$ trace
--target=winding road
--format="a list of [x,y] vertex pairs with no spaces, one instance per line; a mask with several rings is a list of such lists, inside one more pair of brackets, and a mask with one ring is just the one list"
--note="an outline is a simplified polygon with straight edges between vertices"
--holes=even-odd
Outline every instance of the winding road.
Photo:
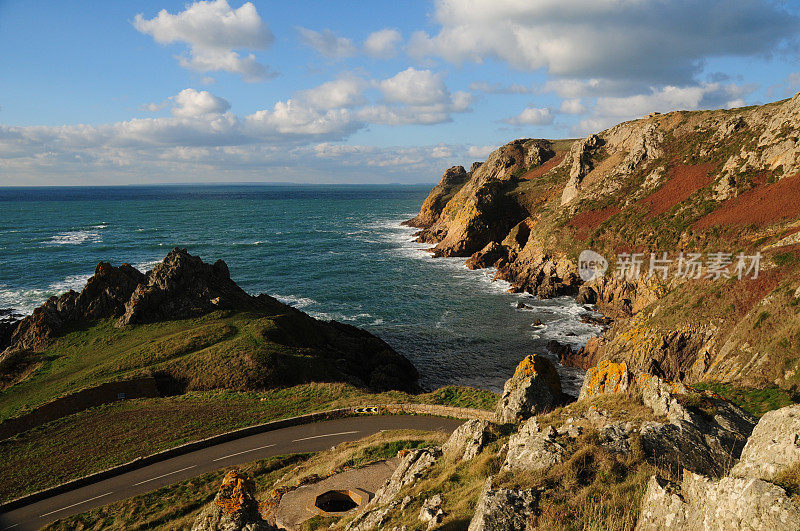
[[245,437],[177,456],[29,504],[0,515],[0,530],[24,531],[37,529],[57,519],[84,512],[93,508],[150,491],[197,476],[203,473],[276,455],[320,451],[343,442],[357,440],[384,430],[411,429],[451,433],[464,420],[430,416],[393,415],[389,416],[369,415],[313,423],[285,428]]

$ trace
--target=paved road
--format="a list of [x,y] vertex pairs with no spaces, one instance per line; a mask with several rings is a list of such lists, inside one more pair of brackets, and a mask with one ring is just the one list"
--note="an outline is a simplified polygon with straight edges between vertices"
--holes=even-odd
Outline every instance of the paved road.
[[36,502],[0,515],[0,530],[24,531],[37,529],[57,519],[80,513],[99,506],[157,489],[214,470],[276,455],[324,450],[342,442],[360,439],[383,430],[410,429],[451,432],[464,421],[438,417],[397,415],[393,416],[364,416],[340,419],[286,428],[250,436],[192,452],[163,461]]

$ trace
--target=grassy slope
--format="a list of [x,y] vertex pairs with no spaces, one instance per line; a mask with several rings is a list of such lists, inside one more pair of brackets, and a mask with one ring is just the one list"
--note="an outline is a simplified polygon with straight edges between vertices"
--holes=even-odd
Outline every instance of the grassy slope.
[[4,480],[0,485],[0,500],[10,499],[177,445],[246,426],[317,411],[357,405],[406,402],[436,404],[492,409],[498,397],[491,392],[467,388],[445,387],[431,393],[414,395],[398,392],[371,394],[350,385],[336,383],[332,384],[308,384],[282,389],[259,392],[194,392],[176,397],[132,400],[113,403],[66,417],[0,442],[0,460],[3,464]]

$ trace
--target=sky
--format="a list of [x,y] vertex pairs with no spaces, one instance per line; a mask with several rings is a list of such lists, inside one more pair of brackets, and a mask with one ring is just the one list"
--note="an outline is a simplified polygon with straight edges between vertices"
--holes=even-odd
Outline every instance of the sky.
[[800,90],[800,0],[551,0],[251,1],[232,0],[115,2],[0,0],[0,186],[101,185],[208,182],[388,183],[433,183],[447,167],[482,160],[495,148],[516,138],[578,138],[647,113],[754,105],[789,97]]

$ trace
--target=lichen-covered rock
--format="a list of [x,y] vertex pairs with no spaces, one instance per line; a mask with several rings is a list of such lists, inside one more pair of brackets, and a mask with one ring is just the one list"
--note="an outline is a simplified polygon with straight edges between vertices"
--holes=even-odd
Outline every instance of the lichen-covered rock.
[[532,489],[528,490],[492,489],[492,478],[489,477],[479,498],[474,515],[469,524],[468,531],[524,531],[536,529],[534,518],[538,503],[539,495],[538,491]]
[[503,392],[496,409],[496,417],[500,423],[515,422],[520,419],[526,419],[533,415],[550,410],[561,402],[562,396],[561,383],[557,372],[551,361],[543,356],[537,355],[528,355],[518,366],[513,377],[506,381]]
[[456,429],[442,447],[443,455],[460,460],[467,461],[477,456],[487,443],[491,441],[492,435],[490,429],[491,424],[485,420],[472,419],[466,422]]
[[262,518],[259,512],[259,505],[255,498],[255,484],[253,479],[235,470],[226,474],[214,501],[210,504],[197,516],[192,527],[192,531],[276,531],[277,529]]
[[373,531],[382,528],[382,525],[391,511],[400,505],[400,501],[396,500],[381,506],[369,509],[359,515],[350,522],[345,528],[348,531]]
[[374,498],[368,503],[368,508],[374,508],[391,502],[404,486],[411,484],[420,479],[425,471],[432,466],[442,454],[441,448],[428,448],[424,449],[405,450],[400,452],[402,459],[392,475],[375,493]]
[[433,529],[442,522],[445,514],[441,507],[442,505],[442,498],[440,494],[437,494],[432,497],[424,501],[417,519],[428,524],[427,529]]
[[796,531],[800,525],[800,506],[789,499],[781,488],[763,480],[727,477],[717,481],[686,471],[681,485],[654,476],[650,479],[642,504],[640,518],[637,524],[637,530],[664,530],[713,529],[726,530],[749,529],[785,531]]
[[633,380],[633,376],[625,363],[615,363],[605,360],[587,371],[579,396],[579,400],[610,393],[623,393],[629,391]]
[[586,174],[592,169],[591,158],[592,151],[601,145],[602,141],[597,135],[592,134],[584,140],[577,142],[573,145],[565,162],[570,162],[571,166],[569,174],[569,179],[562,193],[561,205],[565,205],[574,199],[578,195],[581,183]]
[[511,436],[508,443],[508,449],[505,462],[503,466],[504,470],[543,470],[563,461],[565,449],[557,440],[557,432],[550,426],[544,430],[540,429],[536,418],[531,418],[524,423],[518,432]]
[[768,412],[761,418],[748,439],[741,454],[741,459],[733,468],[732,475],[743,477],[750,477],[766,479],[772,479],[787,468],[800,462],[800,404]]

